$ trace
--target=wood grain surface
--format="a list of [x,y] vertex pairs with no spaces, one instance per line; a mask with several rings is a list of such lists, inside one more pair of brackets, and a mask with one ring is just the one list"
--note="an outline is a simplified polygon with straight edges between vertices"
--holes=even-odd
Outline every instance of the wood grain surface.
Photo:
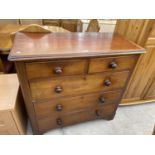
[[[5,26],[0,26],[0,51],[3,52],[7,52],[8,55],[9,51],[12,47],[12,41],[10,35],[11,37],[11,33],[14,33],[18,31],[22,30],[28,26],[26,25],[22,25],[8,24],[3,25]],[[57,26],[43,26],[43,28],[50,30],[52,32],[65,32],[65,33],[69,32],[69,31]]]
[[24,60],[31,60],[55,58],[66,58],[96,56],[103,56],[127,54],[143,53],[144,49],[129,41],[120,36],[121,35],[110,33],[89,33],[91,32],[85,33],[51,33],[47,34],[43,33],[24,33],[18,32],[20,33],[17,33],[14,41],[14,45],[9,56],[9,60],[15,61]]
[[[10,55],[10,60],[15,61],[21,86],[24,96],[29,117],[35,134],[40,134],[51,129],[94,119],[101,118],[110,120],[114,118],[118,105],[122,97],[125,88],[132,72],[138,59],[140,54],[144,53],[144,49],[131,42],[117,34],[107,33],[50,33],[46,34],[40,33],[18,33],[15,37],[14,45]],[[101,101],[104,105],[99,105]]]
[[[89,94],[81,96],[77,96],[66,98],[59,98],[54,100],[50,100],[42,102],[37,102],[34,104],[37,117],[38,117],[38,119],[46,117],[51,117],[54,115],[60,116],[65,113],[70,114],[80,111],[81,111],[94,108],[96,107],[100,107],[104,106],[108,104],[112,104],[116,103],[119,99],[122,92],[123,91],[110,91],[108,92],[102,92]],[[57,108],[58,105],[61,105],[62,109],[63,110],[58,111]]]
[[[121,89],[123,88],[129,75],[129,71],[122,71],[124,72],[108,73],[95,74],[91,75],[83,76],[82,75],[78,76],[66,77],[52,78],[37,80],[32,81],[34,82],[30,82],[30,86],[32,94],[31,93],[33,101],[37,101],[41,99],[56,98],[60,97],[71,96],[79,94],[83,94],[88,93],[100,91],[107,91]],[[57,86],[61,87],[62,88],[62,92],[58,93],[55,90]],[[107,80],[109,80],[111,81],[111,85],[109,86],[107,86],[103,83]]]
[[[55,76],[59,77],[62,76],[71,75],[75,75],[84,74],[86,70],[87,66],[87,60],[83,60],[77,59],[79,60],[70,60],[52,61],[40,62],[26,63],[26,67],[27,75],[30,80],[34,78],[39,78]],[[58,72],[60,69],[60,73]]]

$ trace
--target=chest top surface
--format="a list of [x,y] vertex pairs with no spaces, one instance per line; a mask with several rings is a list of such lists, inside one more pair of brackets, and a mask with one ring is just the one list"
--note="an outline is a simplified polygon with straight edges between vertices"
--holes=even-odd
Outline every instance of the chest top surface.
[[144,53],[144,49],[134,43],[115,33],[98,33],[94,32],[90,33],[91,32],[85,33],[26,33],[18,32],[15,37],[12,50],[11,51],[9,56],[9,60],[15,61],[44,59],[55,58],[74,58],[79,57],[100,56],[121,55],[129,54],[133,54]]

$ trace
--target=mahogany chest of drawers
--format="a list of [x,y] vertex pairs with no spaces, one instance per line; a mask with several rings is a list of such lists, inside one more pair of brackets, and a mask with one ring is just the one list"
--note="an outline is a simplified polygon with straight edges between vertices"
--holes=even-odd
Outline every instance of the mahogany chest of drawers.
[[144,49],[116,34],[110,33],[24,33],[18,32],[15,37],[13,48],[9,56],[9,60],[15,61],[19,79],[26,105],[27,110],[32,126],[34,134],[41,134],[51,129],[86,121],[101,118],[109,120],[113,119],[117,108],[131,74],[138,60],[140,54],[144,53]]

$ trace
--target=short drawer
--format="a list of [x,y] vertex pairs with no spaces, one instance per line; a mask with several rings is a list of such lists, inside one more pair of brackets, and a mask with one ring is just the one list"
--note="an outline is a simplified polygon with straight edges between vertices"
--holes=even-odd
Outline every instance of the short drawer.
[[129,56],[122,56],[116,57],[100,58],[94,58],[90,59],[89,67],[89,71],[87,72],[91,73],[95,73],[100,72],[109,71],[116,70],[114,71],[124,70],[128,70],[132,69],[137,61],[138,57],[137,55],[131,55]]
[[74,124],[83,122],[96,119],[102,119],[100,118],[106,119],[110,119],[108,118],[114,115],[116,109],[116,105],[114,104],[110,104],[105,106],[104,107],[99,109],[93,108],[95,109],[85,111],[81,111],[79,112],[67,115],[58,116],[52,117],[47,117],[43,119],[39,119],[38,121],[39,131],[41,133],[43,133],[51,129],[57,128],[69,125],[73,125]]
[[59,76],[72,75],[84,74],[86,70],[87,64],[86,66],[87,60],[62,60],[60,61],[54,61],[42,62],[38,62],[26,63],[26,68],[28,79],[39,78],[55,76]]
[[106,106],[108,104],[117,104],[119,99],[120,99],[122,91],[111,91],[109,92],[103,92],[91,94],[84,95],[82,96],[78,96],[66,98],[60,98],[53,100],[39,103],[35,103],[34,105],[36,113],[38,119],[46,117],[50,117],[54,115],[59,116],[63,115],[64,113],[68,113],[67,114],[81,111],[90,109],[94,107]]
[[79,95],[83,94],[96,92],[103,91],[109,91],[123,88],[125,84],[129,74],[129,71],[125,71],[121,72],[117,72],[102,74],[104,73],[99,74],[95,74],[84,76],[79,76],[58,78],[51,78],[43,80],[36,80],[32,82],[30,82],[30,87],[33,101],[37,101],[42,99],[59,98],[57,97],[72,96]]

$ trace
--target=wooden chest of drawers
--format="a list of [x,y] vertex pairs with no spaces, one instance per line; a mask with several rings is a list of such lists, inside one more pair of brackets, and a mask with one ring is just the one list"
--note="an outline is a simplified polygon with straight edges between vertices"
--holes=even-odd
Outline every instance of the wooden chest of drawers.
[[113,119],[117,108],[123,94],[125,87],[141,53],[144,53],[144,49],[127,40],[116,34],[108,33],[17,33],[14,41],[14,45],[10,54],[9,59],[15,62],[25,101],[28,114],[30,118],[34,133],[39,134],[43,133],[51,129],[90,120],[101,118],[109,120]]

